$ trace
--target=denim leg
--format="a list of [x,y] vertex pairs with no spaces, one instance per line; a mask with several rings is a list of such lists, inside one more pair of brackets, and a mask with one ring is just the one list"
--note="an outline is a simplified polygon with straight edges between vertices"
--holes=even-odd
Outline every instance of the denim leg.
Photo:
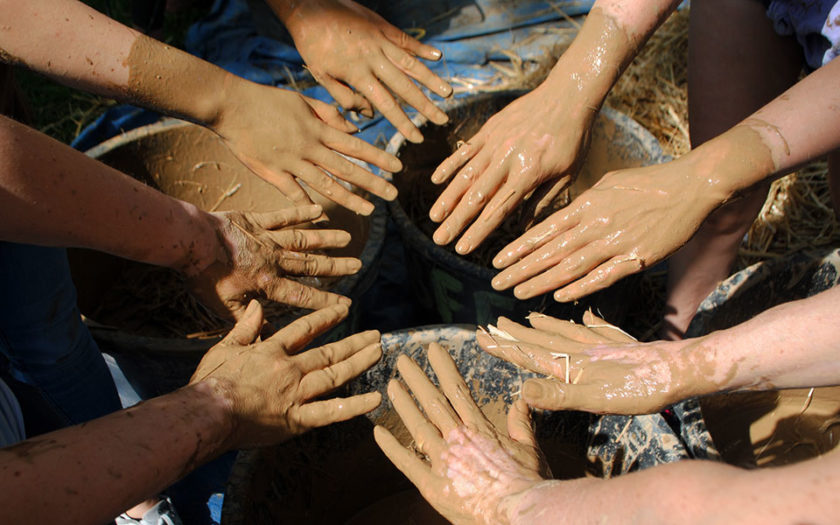
[[69,424],[76,424],[96,418],[120,409],[120,403],[116,388],[103,358],[89,331],[82,322],[76,302],[76,292],[70,273],[65,249],[0,242],[0,350],[9,361],[11,375],[18,381],[38,388],[44,397]]

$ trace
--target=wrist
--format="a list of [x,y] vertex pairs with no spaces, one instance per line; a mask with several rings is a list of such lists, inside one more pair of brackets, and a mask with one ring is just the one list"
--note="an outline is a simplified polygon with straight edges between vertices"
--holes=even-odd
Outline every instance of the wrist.
[[179,223],[181,227],[176,229],[177,240],[173,245],[176,250],[175,258],[168,266],[190,278],[197,276],[217,261],[225,261],[229,258],[227,248],[224,241],[223,227],[223,218],[214,214],[205,212],[188,203],[182,202],[183,207],[186,217]]
[[173,393],[184,398],[183,404],[195,407],[194,412],[200,412],[206,419],[206,426],[207,434],[202,433],[202,441],[206,440],[209,445],[208,455],[217,455],[231,449],[235,448],[234,439],[237,422],[234,412],[231,388],[215,378],[207,378],[193,382]]

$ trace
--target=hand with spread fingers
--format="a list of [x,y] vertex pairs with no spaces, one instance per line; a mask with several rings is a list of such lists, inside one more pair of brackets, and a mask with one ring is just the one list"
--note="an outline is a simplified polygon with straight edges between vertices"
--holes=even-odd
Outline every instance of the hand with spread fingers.
[[334,343],[300,352],[310,341],[345,318],[349,312],[345,305],[334,305],[312,313],[291,323],[264,341],[257,340],[263,324],[262,309],[258,302],[252,300],[243,316],[223,341],[209,350],[202,359],[189,384],[208,383],[223,400],[233,421],[233,431],[227,444],[233,448],[253,447],[278,443],[314,428],[349,419],[373,410],[381,401],[380,393],[375,392],[344,398],[317,400],[368,369],[381,358],[380,334],[376,331],[363,332]]
[[540,483],[548,472],[541,459],[532,428],[528,406],[520,400],[510,407],[507,421],[508,433],[499,431],[485,417],[476,405],[450,354],[433,342],[428,348],[428,357],[440,384],[440,389],[436,388],[413,360],[404,355],[398,358],[397,368],[426,415],[420,411],[408,391],[395,379],[388,384],[388,396],[414,440],[418,451],[426,456],[430,462],[423,461],[412,451],[403,447],[389,431],[378,425],[374,430],[375,439],[385,454],[418,488],[423,496],[446,518],[455,523],[503,523],[504,501]]
[[595,115],[594,108],[580,107],[571,101],[568,108],[560,98],[547,105],[552,93],[547,83],[516,100],[488,120],[477,134],[464,143],[434,171],[432,181],[436,184],[449,183],[433,205],[429,214],[431,220],[441,223],[432,238],[439,245],[447,245],[466,229],[455,247],[458,253],[467,254],[477,248],[524,199],[538,189],[530,198],[538,200],[553,198],[573,181],[588,143],[589,131]]
[[713,352],[704,351],[702,339],[648,343],[639,343],[620,329],[587,312],[584,316],[582,325],[535,313],[528,316],[532,329],[501,317],[497,325],[477,333],[477,340],[481,348],[493,355],[535,372],[552,377],[545,379],[529,379],[523,384],[522,397],[531,406],[552,410],[580,410],[599,413],[633,414],[654,413],[682,399],[719,390],[727,374],[716,366]]
[[350,134],[358,130],[356,126],[345,120],[335,107],[291,91],[256,84],[238,79],[228,86],[219,115],[209,126],[222,138],[239,160],[257,175],[276,186],[284,195],[298,205],[312,204],[301,185],[301,181],[313,190],[344,207],[363,215],[369,215],[374,209],[373,204],[343,186],[340,180],[387,200],[393,200],[398,193],[394,186],[345,157],[352,157],[391,172],[401,171],[402,165],[397,158]]
[[422,142],[423,136],[400,107],[400,98],[434,123],[443,125],[449,118],[414,84],[413,79],[443,98],[452,94],[451,86],[428,69],[418,58],[435,61],[441,58],[441,52],[433,47],[423,44],[390,24],[374,12],[350,0],[316,0],[304,2],[291,2],[287,0],[268,0],[269,4],[285,24],[309,70],[342,107],[359,111],[370,118],[377,109],[411,142]]
[[361,267],[361,261],[351,257],[334,257],[306,252],[344,247],[351,241],[350,234],[342,230],[306,229],[299,227],[322,214],[321,206],[309,205],[265,213],[226,212],[209,214],[215,219],[219,244],[215,251],[216,257],[211,263],[186,269],[188,284],[193,294],[220,314],[241,318],[251,298],[262,297],[296,307],[315,309],[339,303],[348,305],[350,300],[342,296],[312,287],[293,280],[288,276],[333,277],[355,274]]
[[721,171],[712,170],[701,152],[698,156],[693,152],[677,160],[659,165],[610,172],[591,188],[580,195],[568,206],[556,212],[504,248],[495,256],[493,263],[496,268],[505,268],[492,280],[492,286],[499,291],[515,286],[514,293],[517,298],[526,299],[554,290],[554,300],[568,302],[610,286],[623,277],[650,267],[670,255],[691,238],[707,215],[730,197],[731,193],[724,191],[716,178]]

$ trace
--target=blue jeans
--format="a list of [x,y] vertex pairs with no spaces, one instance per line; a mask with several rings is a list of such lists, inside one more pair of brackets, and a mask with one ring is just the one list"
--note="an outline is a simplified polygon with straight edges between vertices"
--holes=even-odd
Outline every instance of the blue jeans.
[[78,424],[121,409],[117,391],[106,364],[94,340],[81,320],[76,301],[76,291],[71,277],[65,249],[43,247],[5,242],[0,242],[0,345],[0,352],[8,359],[10,375],[16,380],[36,388],[65,424]]

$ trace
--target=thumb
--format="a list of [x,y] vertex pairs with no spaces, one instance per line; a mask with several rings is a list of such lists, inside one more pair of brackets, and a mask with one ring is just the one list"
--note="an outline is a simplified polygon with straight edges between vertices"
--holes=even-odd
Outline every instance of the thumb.
[[507,418],[507,425],[509,436],[514,440],[522,444],[535,448],[537,447],[531,417],[531,411],[526,402],[522,399],[518,399],[510,407]]
[[529,379],[524,384],[522,388],[522,398],[529,405],[537,408],[551,410],[578,409],[583,407],[576,406],[572,401],[574,396],[572,394],[578,386],[566,384],[559,381],[547,379]]
[[225,338],[225,342],[231,342],[240,345],[248,345],[253,343],[259,335],[263,322],[263,311],[260,303],[256,300],[252,299],[241,318],[237,322]]

